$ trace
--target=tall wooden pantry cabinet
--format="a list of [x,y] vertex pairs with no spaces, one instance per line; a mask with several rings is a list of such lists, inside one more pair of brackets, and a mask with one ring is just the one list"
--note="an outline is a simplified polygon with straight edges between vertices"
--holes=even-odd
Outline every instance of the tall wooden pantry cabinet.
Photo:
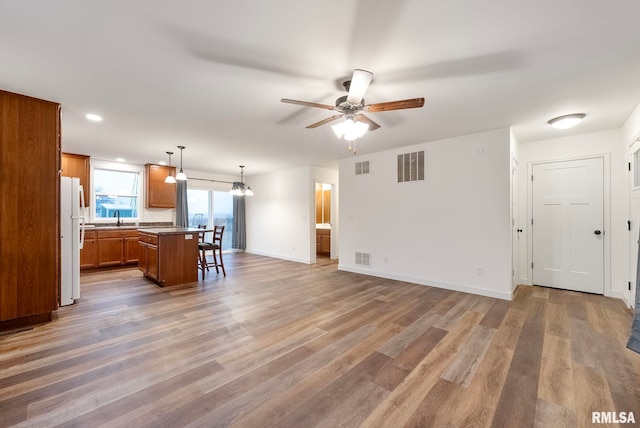
[[59,207],[60,185],[60,104],[0,90],[0,323],[0,331],[52,320],[52,312],[58,308],[60,261],[60,234]]

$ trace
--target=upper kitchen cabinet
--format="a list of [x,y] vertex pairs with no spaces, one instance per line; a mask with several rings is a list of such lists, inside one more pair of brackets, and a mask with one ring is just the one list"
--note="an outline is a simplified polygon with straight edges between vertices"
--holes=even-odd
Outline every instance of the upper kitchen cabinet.
[[60,104],[11,93],[0,90],[0,216],[2,220],[0,224],[0,331],[52,320],[52,311],[58,308],[60,264],[60,129]]
[[91,192],[90,185],[90,157],[83,155],[67,153],[62,153],[61,158],[62,171],[60,175],[67,177],[78,177],[84,190],[84,200],[85,206],[89,206],[90,202],[90,196]]
[[176,208],[176,183],[165,183],[166,177],[170,174],[175,175],[175,167],[166,166],[151,164],[145,164],[145,181],[146,185],[145,198],[145,204],[146,208]]

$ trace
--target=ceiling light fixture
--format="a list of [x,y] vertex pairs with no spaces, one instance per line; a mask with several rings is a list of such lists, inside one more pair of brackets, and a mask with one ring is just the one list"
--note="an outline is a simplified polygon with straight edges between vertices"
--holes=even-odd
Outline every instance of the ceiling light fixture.
[[85,115],[86,119],[87,119],[94,122],[100,122],[104,119],[102,117],[96,114],[90,113],[89,113]]
[[177,146],[177,147],[180,151],[180,170],[178,174],[176,175],[175,180],[185,181],[188,179],[187,178],[183,171],[182,164],[183,157],[182,159],[182,152],[184,148],[185,150],[185,146]]
[[241,171],[241,178],[240,182],[232,182],[232,188],[230,194],[234,196],[253,196],[254,194],[250,187],[248,185],[245,190],[245,185],[243,181],[243,173],[244,165],[240,165]]
[[124,162],[127,161],[123,158],[119,157],[115,159],[117,160],[116,161],[120,162]]
[[575,114],[571,114],[558,117],[552,119],[547,122],[556,129],[567,129],[572,127],[578,124],[586,115],[582,113]]
[[348,150],[353,151],[353,155],[357,154],[356,144],[356,140],[364,135],[369,128],[369,124],[361,121],[354,121],[354,116],[349,113],[344,121],[335,125],[332,125],[332,129],[338,138],[344,137],[345,140],[349,142]]
[[347,116],[346,120],[331,127],[338,138],[343,138],[348,141],[353,141],[363,136],[368,129],[370,124],[358,121],[354,121],[352,117]]
[[169,158],[169,164],[170,170],[168,176],[166,177],[164,182],[167,183],[172,184],[176,183],[176,179],[173,175],[172,173],[173,169],[171,167],[171,157],[173,153],[174,152],[169,151],[165,152],[168,154]]

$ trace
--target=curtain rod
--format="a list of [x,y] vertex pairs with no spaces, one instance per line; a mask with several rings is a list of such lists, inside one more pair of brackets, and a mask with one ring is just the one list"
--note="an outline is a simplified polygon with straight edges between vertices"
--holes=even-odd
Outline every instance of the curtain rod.
[[219,180],[211,179],[206,179],[191,177],[187,177],[188,180],[194,180],[211,182],[218,183],[233,184],[233,182]]

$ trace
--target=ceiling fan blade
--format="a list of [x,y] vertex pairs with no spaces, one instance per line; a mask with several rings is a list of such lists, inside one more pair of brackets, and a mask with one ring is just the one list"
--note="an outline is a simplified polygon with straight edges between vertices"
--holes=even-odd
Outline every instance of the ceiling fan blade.
[[351,80],[349,92],[347,97],[347,101],[355,104],[359,104],[362,100],[367,89],[373,77],[373,73],[365,70],[355,69]]
[[325,119],[310,125],[305,128],[315,128],[320,126],[337,119],[343,117],[342,113],[338,115],[335,115],[331,117]]
[[310,102],[294,100],[290,99],[283,98],[280,102],[313,107],[320,108],[330,110],[334,110],[335,106]]
[[404,100],[380,103],[373,104],[365,106],[364,110],[370,112],[377,112],[394,110],[414,108],[418,108],[423,107],[425,102],[424,98],[413,98]]
[[356,115],[357,120],[365,123],[369,124],[369,131],[373,131],[379,128],[381,126],[366,116],[362,114],[357,114],[359,115]]

